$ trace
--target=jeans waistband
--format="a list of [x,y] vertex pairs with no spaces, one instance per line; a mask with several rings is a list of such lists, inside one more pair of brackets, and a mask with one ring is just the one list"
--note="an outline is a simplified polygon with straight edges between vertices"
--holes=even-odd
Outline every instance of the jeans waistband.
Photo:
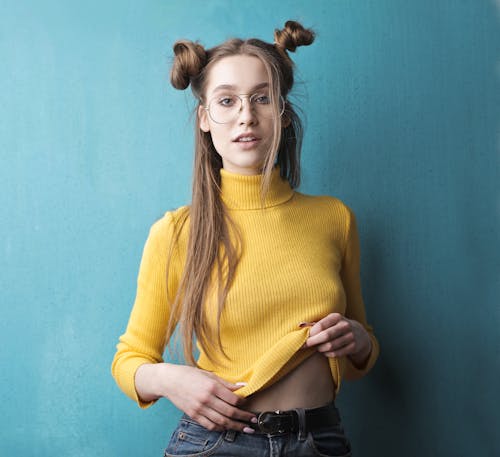
[[329,404],[321,407],[309,409],[299,408],[283,411],[279,410],[275,411],[267,411],[256,413],[257,419],[257,424],[251,423],[249,425],[256,433],[271,434],[278,434],[294,432],[299,432],[299,435],[306,435],[308,432],[316,430],[322,427],[336,425],[340,422],[340,415],[333,401]]

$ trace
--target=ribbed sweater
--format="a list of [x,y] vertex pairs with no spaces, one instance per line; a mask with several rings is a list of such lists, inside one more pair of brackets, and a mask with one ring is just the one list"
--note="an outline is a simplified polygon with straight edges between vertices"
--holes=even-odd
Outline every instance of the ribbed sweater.
[[[242,242],[240,260],[220,318],[220,337],[226,356],[214,347],[210,359],[200,346],[199,366],[230,382],[248,383],[235,393],[245,397],[269,386],[297,366],[314,352],[315,348],[301,349],[311,329],[298,327],[300,322],[315,322],[335,311],[358,321],[366,328],[372,341],[372,351],[364,367],[355,367],[348,358],[329,358],[332,377],[338,393],[342,378],[351,379],[360,377],[370,370],[378,356],[379,346],[371,328],[367,323],[360,283],[359,266],[359,242],[355,219],[351,210],[337,198],[324,196],[309,196],[292,190],[288,182],[281,178],[277,167],[273,172],[271,186],[263,202],[261,196],[261,176],[241,176],[221,170],[221,196],[230,217],[237,224]],[[187,245],[188,223],[184,225],[172,255],[167,276],[167,266],[175,226],[186,207],[167,213],[153,225],[145,245],[139,272],[136,297],[126,331],[120,338],[112,366],[113,376],[122,390],[144,408],[152,403],[142,402],[135,389],[134,379],[137,368],[142,364],[162,362],[167,324],[170,316],[170,290],[175,291],[182,273]],[[216,328],[217,302],[209,298],[205,304],[210,328]]]

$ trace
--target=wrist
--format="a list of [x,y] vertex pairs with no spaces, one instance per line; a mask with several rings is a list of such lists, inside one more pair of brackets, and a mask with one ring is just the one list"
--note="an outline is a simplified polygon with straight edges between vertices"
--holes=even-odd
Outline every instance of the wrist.
[[178,366],[174,364],[168,363],[159,363],[152,366],[151,381],[151,390],[158,398],[163,397],[168,397],[168,389],[172,384],[172,382],[175,377],[173,373]]
[[351,354],[349,357],[355,366],[359,368],[364,367],[368,361],[371,354],[372,349],[372,345],[371,340],[367,334],[366,343],[355,353]]
[[368,333],[361,323],[357,321],[353,320],[351,322],[357,329],[358,339],[359,343],[358,350],[354,353],[349,356],[349,357],[356,367],[361,367],[365,366],[370,356],[372,349],[372,344],[371,339]]
[[165,363],[147,363],[140,366],[137,370],[135,376],[135,384],[136,390],[142,400],[149,401],[156,400],[166,395],[163,391],[165,386],[166,369],[165,365],[170,365]]

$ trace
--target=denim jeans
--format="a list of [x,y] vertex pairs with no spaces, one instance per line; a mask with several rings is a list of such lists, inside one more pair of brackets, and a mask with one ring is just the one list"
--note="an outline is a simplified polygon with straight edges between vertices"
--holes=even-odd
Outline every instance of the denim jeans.
[[284,433],[271,435],[261,434],[246,434],[231,430],[222,432],[209,431],[184,414],[171,438],[163,457],[287,457],[351,457],[351,451],[350,444],[344,433],[341,423],[326,426],[308,433],[302,437],[297,433]]

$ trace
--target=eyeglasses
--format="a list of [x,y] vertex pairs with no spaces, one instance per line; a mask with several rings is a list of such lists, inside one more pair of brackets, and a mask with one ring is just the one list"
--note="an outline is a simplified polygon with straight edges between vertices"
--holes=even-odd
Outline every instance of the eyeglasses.
[[[273,105],[270,96],[264,93],[257,93],[253,94],[225,94],[214,97],[204,109],[207,111],[210,117],[215,123],[222,124],[228,123],[236,119],[243,109],[243,98],[247,98],[251,108],[257,116],[266,119],[272,119],[275,115],[273,111]],[[281,94],[279,98],[278,113],[279,117],[283,114],[285,107],[285,103]]]

